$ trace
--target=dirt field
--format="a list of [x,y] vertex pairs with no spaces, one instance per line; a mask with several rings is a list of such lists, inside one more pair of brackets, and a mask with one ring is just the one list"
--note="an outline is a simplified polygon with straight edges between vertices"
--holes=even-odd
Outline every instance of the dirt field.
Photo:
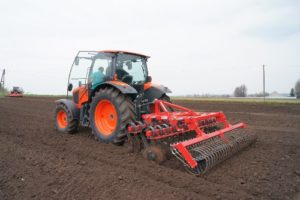
[[0,199],[144,199],[281,199],[300,199],[300,105],[275,105],[224,103],[204,103],[196,104],[181,101],[175,102],[197,110],[210,111],[216,111],[223,110],[232,123],[242,120],[249,124],[248,130],[257,134],[259,140],[251,147],[219,165],[201,177],[194,177],[183,170],[177,160],[173,159],[161,166],[144,160],[141,155],[130,154],[125,151],[126,147],[119,147],[95,141],[90,135],[90,130],[86,129],[75,135],[62,134],[54,131],[53,119],[54,99],[48,98],[28,98],[0,98]]

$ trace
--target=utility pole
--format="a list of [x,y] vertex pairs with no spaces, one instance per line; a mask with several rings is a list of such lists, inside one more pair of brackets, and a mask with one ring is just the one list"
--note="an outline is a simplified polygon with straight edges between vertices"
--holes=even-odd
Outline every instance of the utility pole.
[[3,70],[0,82],[0,88],[4,88],[5,78],[5,69],[3,69]]
[[263,64],[262,68],[263,66],[263,92],[264,102],[265,100],[265,65]]

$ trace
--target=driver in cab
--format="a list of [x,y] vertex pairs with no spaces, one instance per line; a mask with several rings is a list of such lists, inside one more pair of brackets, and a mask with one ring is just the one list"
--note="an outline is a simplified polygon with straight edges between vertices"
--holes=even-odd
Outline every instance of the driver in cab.
[[105,78],[105,76],[103,72],[104,72],[104,68],[103,67],[99,67],[98,70],[93,73],[91,78],[92,82],[92,88],[93,88],[99,84],[103,82],[104,82]]
[[117,67],[116,72],[118,79],[126,83],[130,84],[132,81],[132,75],[131,77],[127,71],[123,69],[124,67],[123,63],[124,64],[125,64],[129,71],[130,70],[132,69],[132,63],[131,61],[127,61],[127,62],[118,63]]

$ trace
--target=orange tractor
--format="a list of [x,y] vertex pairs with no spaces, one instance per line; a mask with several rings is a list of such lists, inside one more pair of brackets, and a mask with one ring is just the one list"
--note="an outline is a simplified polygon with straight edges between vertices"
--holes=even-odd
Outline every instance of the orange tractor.
[[253,143],[257,139],[254,135],[238,131],[246,127],[245,123],[230,124],[222,112],[195,112],[187,108],[178,105],[172,104],[167,94],[171,92],[166,86],[153,84],[148,72],[147,63],[149,56],[131,52],[106,50],[107,51],[80,51],[75,58],[69,74],[67,94],[67,99],[56,100],[55,123],[56,129],[61,132],[73,133],[78,132],[78,126],[91,127],[93,135],[101,141],[121,145],[126,141],[130,143],[133,151],[142,151],[145,158],[161,163],[172,154],[181,161],[187,170],[194,174],[201,174],[220,162]]

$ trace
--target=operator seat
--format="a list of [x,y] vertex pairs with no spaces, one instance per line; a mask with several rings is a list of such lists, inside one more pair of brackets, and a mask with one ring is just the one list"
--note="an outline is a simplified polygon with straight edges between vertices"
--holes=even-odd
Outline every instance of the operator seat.
[[132,76],[127,74],[128,75],[124,75],[121,80],[123,80],[121,81],[130,85],[132,83],[133,77]]

